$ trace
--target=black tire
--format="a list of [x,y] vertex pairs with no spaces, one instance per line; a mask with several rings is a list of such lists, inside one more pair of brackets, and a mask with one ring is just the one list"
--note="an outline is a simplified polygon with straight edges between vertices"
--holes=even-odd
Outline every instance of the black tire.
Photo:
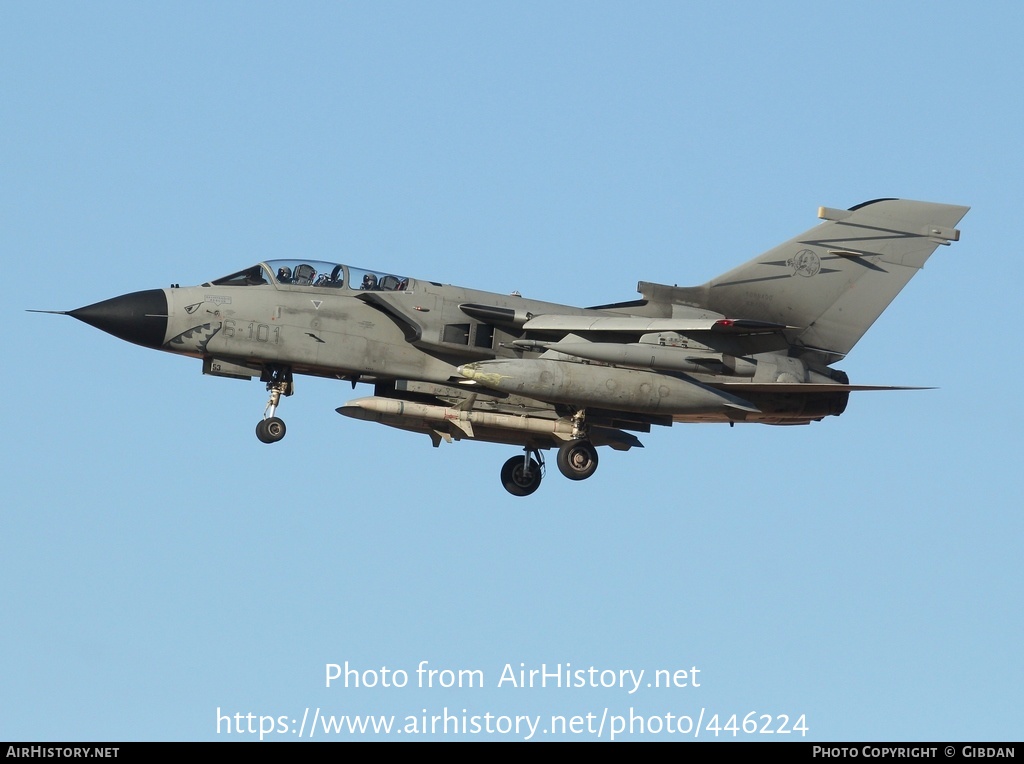
[[285,422],[277,417],[273,417],[268,419],[262,420],[257,424],[256,431],[256,435],[261,442],[268,444],[278,442],[285,436],[286,432]]
[[583,480],[589,478],[596,471],[598,464],[598,455],[596,449],[589,441],[583,440],[565,442],[559,449],[557,457],[557,464],[560,471],[564,476],[572,480]]
[[501,481],[504,488],[511,494],[515,496],[527,496],[536,491],[542,481],[541,465],[535,460],[531,458],[529,462],[529,475],[524,469],[524,456],[515,456],[506,461],[501,470]]

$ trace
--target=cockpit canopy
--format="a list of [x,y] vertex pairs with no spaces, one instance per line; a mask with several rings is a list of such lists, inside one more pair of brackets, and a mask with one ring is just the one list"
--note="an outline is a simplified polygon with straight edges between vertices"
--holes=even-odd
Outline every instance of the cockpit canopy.
[[347,289],[357,291],[403,291],[411,288],[411,279],[405,277],[328,262],[307,260],[272,260],[252,266],[236,273],[207,283],[206,286],[255,286],[272,284],[335,289]]

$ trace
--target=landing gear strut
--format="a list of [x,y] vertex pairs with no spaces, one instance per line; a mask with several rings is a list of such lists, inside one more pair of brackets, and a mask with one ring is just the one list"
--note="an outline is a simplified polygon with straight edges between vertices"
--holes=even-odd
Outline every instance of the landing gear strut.
[[[557,459],[558,468],[565,477],[577,481],[586,479],[593,475],[598,465],[598,453],[588,436],[584,409],[580,409],[572,415],[571,439],[562,443],[558,450]],[[513,457],[506,461],[501,470],[501,481],[504,488],[514,496],[527,496],[536,491],[543,477],[544,461],[541,450],[526,445],[523,457]]]
[[274,443],[281,440],[286,435],[286,429],[284,421],[276,416],[276,411],[282,395],[289,396],[294,392],[292,371],[288,366],[266,366],[260,380],[265,382],[270,395],[264,414],[264,418],[256,425],[256,437],[263,443]]
[[501,470],[501,481],[504,488],[514,496],[528,496],[537,490],[543,477],[544,465],[543,454],[537,449],[526,447],[523,456],[513,457],[506,461]]
[[598,455],[596,449],[587,438],[587,429],[585,421],[585,409],[580,409],[572,417],[572,440],[566,441],[560,446],[557,457],[557,464],[560,471],[564,476],[572,480],[583,480],[594,474],[598,465]]

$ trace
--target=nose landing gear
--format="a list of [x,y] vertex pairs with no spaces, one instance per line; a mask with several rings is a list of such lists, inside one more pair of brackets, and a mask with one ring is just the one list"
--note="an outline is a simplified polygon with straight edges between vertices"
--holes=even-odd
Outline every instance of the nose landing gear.
[[276,442],[282,439],[286,433],[286,427],[284,421],[277,417],[272,417],[258,422],[256,429],[257,438],[262,442],[268,444]]
[[266,382],[267,389],[271,394],[264,413],[264,418],[256,425],[256,435],[261,442],[269,444],[280,441],[286,435],[286,429],[284,421],[275,415],[282,395],[289,396],[293,394],[294,390],[292,371],[288,366],[266,366],[260,380]]

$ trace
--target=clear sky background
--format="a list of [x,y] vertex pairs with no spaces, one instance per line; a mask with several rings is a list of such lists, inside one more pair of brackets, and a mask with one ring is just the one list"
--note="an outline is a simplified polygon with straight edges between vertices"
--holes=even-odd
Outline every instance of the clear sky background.
[[[6,413],[0,541],[0,740],[250,740],[217,727],[216,711],[301,720],[303,713],[429,715],[548,715],[715,715],[805,715],[808,740],[1019,740],[1022,668],[1020,358],[1021,268],[1023,12],[1019,3],[544,3],[3,3],[0,7],[0,226]],[[270,447],[252,432],[267,399],[262,384],[201,376],[199,362],[136,347],[68,318],[26,313],[25,308],[70,309],[135,290],[204,282],[268,258],[334,260],[473,287],[580,305],[634,299],[637,280],[697,285],[816,224],[817,206],[845,207],[883,195],[969,205],[960,242],[940,250],[841,366],[855,383],[936,385],[930,392],[855,393],[844,416],[802,428],[678,426],[644,435],[645,450],[603,452],[600,471],[582,484],[563,480],[553,465],[536,495],[517,500],[500,488],[497,470],[515,449],[464,442],[432,449],[427,438],[337,416],[333,409],[371,388],[302,377],[281,410],[289,437]],[[647,671],[642,689],[497,687],[504,665]],[[325,663],[411,672],[408,688],[325,688]],[[480,669],[484,688],[415,689],[420,660],[437,669]],[[699,687],[648,689],[653,671],[697,666]]]

